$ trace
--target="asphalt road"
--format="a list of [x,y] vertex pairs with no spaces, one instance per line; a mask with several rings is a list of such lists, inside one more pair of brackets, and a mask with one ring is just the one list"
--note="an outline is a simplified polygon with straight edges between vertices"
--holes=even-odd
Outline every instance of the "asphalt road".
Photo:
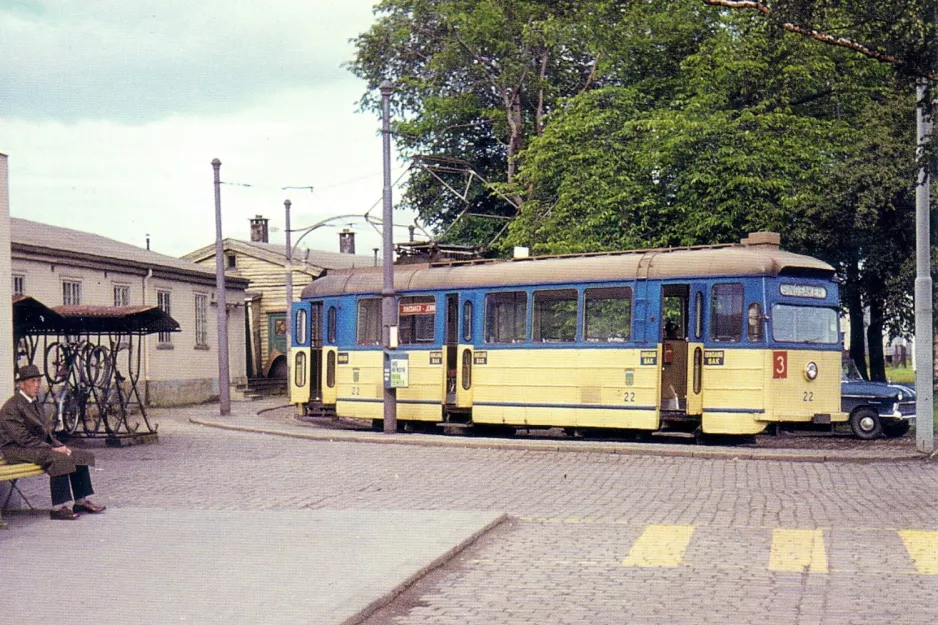
[[[209,428],[188,422],[192,411],[155,412],[161,438],[159,444],[124,448],[95,448],[99,461],[93,476],[101,502],[138,509],[399,511],[404,510],[465,510],[506,512],[510,519],[368,619],[367,624],[538,624],[585,623],[931,624],[938,621],[938,461],[814,462],[543,451],[422,445],[385,445],[307,440]],[[46,481],[25,480],[27,495],[48,506]]]

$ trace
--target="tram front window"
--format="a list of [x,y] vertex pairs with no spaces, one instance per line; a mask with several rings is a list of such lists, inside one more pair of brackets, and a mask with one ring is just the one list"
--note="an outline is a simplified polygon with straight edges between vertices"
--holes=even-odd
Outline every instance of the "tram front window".
[[771,321],[773,339],[778,342],[790,342],[820,344],[836,344],[840,340],[839,333],[839,320],[837,311],[833,309],[816,307],[776,304],[772,309]]

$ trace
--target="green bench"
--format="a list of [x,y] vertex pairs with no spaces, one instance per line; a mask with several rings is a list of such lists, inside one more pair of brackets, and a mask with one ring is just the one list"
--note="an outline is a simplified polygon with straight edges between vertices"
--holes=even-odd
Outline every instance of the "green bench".
[[0,530],[6,527],[2,520],[2,512],[7,506],[15,490],[31,509],[32,506],[17,486],[17,481],[22,478],[43,475],[44,471],[40,465],[29,463],[9,463],[0,456],[0,481],[8,481],[12,484],[10,490],[0,509]]

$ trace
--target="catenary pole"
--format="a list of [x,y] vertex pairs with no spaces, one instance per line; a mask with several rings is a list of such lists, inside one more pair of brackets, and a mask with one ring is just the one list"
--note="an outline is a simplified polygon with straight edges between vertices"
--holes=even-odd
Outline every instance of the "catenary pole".
[[218,360],[219,414],[225,416],[230,414],[230,388],[229,367],[228,328],[225,279],[221,213],[220,178],[220,171],[221,161],[216,158],[211,161],[214,172],[215,217],[216,233],[216,283]]
[[286,267],[285,278],[286,302],[285,325],[285,337],[288,371],[287,389],[289,389],[290,381],[289,377],[290,365],[289,357],[292,340],[292,311],[291,311],[293,299],[292,266],[291,226],[290,215],[291,201],[287,198],[284,202],[285,216],[285,245]]
[[[388,79],[380,84],[380,91],[382,98],[382,132],[383,154],[383,277],[382,300],[382,338],[385,351],[384,358],[387,363],[390,356],[389,351],[392,347],[391,328],[396,325],[396,304],[393,280],[393,233],[390,160],[390,97],[394,87]],[[397,429],[397,413],[396,390],[385,385],[384,396],[383,429],[385,433],[394,433]]]

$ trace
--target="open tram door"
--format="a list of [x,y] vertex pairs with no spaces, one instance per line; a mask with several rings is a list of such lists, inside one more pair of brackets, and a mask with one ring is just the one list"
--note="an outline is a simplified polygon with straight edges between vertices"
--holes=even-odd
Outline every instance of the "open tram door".
[[668,284],[662,286],[662,292],[660,317],[661,323],[661,370],[660,403],[662,418],[678,418],[699,416],[702,412],[702,394],[701,381],[703,358],[702,334],[703,328],[703,288],[689,284]]

